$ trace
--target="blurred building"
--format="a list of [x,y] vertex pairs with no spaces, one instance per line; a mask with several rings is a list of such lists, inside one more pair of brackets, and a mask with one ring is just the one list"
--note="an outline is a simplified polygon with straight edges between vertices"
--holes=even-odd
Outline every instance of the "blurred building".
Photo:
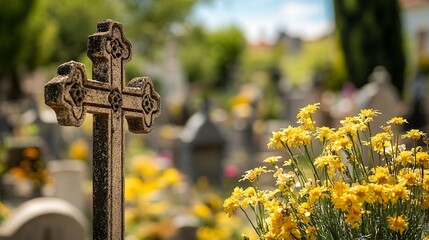
[[422,56],[429,57],[429,0],[399,0],[402,8],[402,21],[404,33],[406,34],[406,38],[410,41],[411,60],[413,65],[415,66],[417,60]]

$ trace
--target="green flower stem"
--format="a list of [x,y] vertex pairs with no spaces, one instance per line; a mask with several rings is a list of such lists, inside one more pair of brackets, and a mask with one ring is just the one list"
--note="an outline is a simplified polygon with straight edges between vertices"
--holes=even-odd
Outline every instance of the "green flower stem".
[[306,153],[306,157],[311,166],[312,166],[313,170],[314,173],[316,178],[321,181],[321,180],[318,174],[317,170],[314,165],[313,161],[308,151],[308,149],[306,145],[304,145],[305,153]]

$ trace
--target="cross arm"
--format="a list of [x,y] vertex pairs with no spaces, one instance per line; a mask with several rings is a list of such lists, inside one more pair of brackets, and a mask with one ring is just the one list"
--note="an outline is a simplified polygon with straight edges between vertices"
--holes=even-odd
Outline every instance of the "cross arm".
[[127,119],[129,131],[135,133],[147,133],[151,131],[155,118],[159,116],[161,111],[160,96],[154,89],[152,81],[149,77],[139,77],[131,80],[128,85],[123,92],[123,106],[125,118]]
[[86,109],[83,104],[86,96],[86,90],[83,85],[84,78],[86,81],[86,74],[84,65],[81,63],[70,61],[59,66],[57,73],[59,74],[45,85],[45,103],[53,109],[56,113],[58,124],[65,126],[80,126],[83,122],[86,113]]

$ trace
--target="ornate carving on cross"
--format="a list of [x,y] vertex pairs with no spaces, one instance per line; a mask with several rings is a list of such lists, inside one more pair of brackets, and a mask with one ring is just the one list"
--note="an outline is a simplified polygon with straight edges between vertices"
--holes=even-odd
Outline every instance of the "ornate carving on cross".
[[160,115],[160,96],[154,89],[152,81],[147,77],[140,77],[132,79],[127,86],[123,85],[125,78],[125,63],[131,60],[131,43],[124,37],[122,24],[111,20],[106,20],[97,24],[97,32],[89,36],[88,43],[88,56],[93,63],[92,70],[93,80],[87,79],[85,67],[82,63],[71,61],[58,66],[58,75],[45,85],[45,103],[56,112],[58,123],[65,126],[80,126],[85,118],[86,112],[94,114],[93,131],[93,224],[93,239],[112,240],[123,239],[124,232],[123,211],[123,187],[124,141],[123,118],[127,120],[129,131],[136,133],[146,133],[151,131],[155,118]]

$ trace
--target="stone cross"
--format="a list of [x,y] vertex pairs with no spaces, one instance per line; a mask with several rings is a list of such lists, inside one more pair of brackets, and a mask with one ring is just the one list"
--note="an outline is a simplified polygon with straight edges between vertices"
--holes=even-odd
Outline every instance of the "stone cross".
[[87,112],[93,114],[93,240],[114,240],[123,239],[124,233],[124,183],[123,179],[124,153],[124,116],[127,121],[129,130],[134,133],[147,133],[152,129],[155,119],[160,113],[160,96],[154,89],[152,81],[147,77],[140,77],[132,79],[127,86],[124,86],[125,74],[125,65],[131,58],[131,42],[124,36],[122,24],[111,20],[105,20],[97,24],[97,32],[89,36],[87,54],[93,63],[92,70],[92,76],[94,80],[87,79],[84,64],[72,61],[63,64],[58,67],[58,75],[45,85],[45,102],[56,112],[58,123],[65,126],[81,126]]

